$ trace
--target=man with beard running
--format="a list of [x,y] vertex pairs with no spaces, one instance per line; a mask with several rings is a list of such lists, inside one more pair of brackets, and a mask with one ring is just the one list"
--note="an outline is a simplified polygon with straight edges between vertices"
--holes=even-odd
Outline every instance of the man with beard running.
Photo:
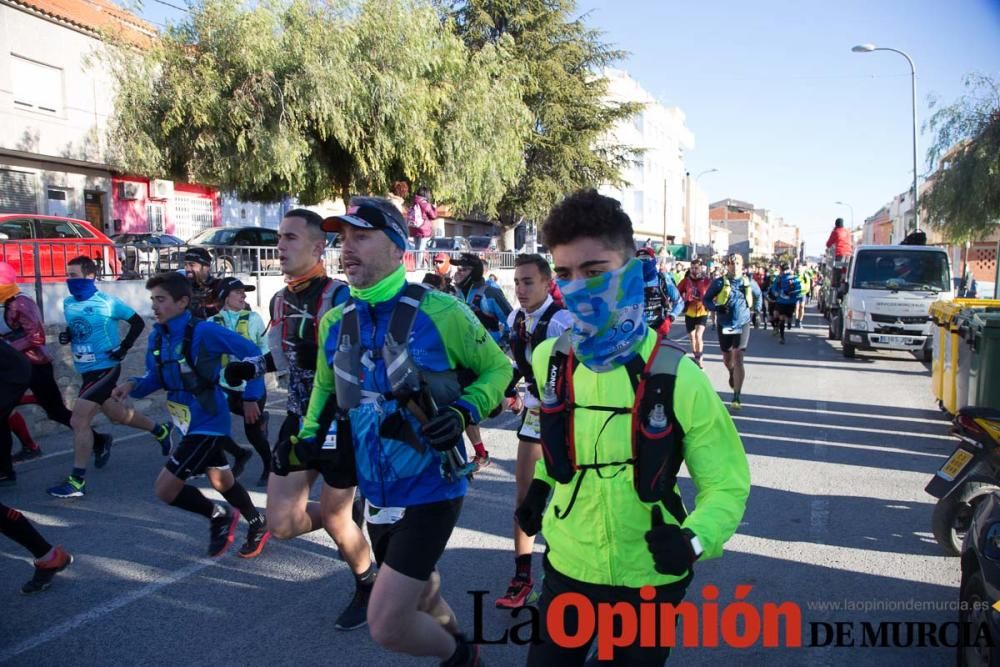
[[[383,198],[358,197],[347,214],[326,219],[325,230],[343,233],[343,265],[351,285],[351,300],[324,316],[320,326],[320,349],[314,387],[302,431],[275,449],[274,466],[295,460],[322,461],[346,477],[356,475],[370,506],[367,515],[375,557],[380,566],[368,609],[371,637],[386,649],[413,656],[437,656],[446,667],[479,665],[478,649],[460,634],[456,617],[441,594],[436,565],[456,524],[468,483],[462,432],[499,404],[512,375],[509,362],[481,324],[461,302],[421,284],[407,284],[403,258],[406,247],[406,224],[394,206]],[[465,370],[470,377],[460,382],[458,370]]]
[[[269,308],[271,319],[268,344],[277,370],[289,372],[286,417],[280,428],[278,443],[286,441],[300,431],[313,388],[317,362],[319,324],[324,314],[348,299],[350,290],[345,283],[328,277],[322,260],[326,239],[321,216],[306,209],[293,209],[286,213],[278,228],[278,255],[286,286],[272,297]],[[355,595],[333,623],[338,630],[351,630],[365,626],[368,601],[375,579],[368,543],[353,517],[356,478],[353,472],[338,471],[321,460],[301,461],[293,460],[283,467],[273,452],[271,474],[268,482],[267,513],[270,530],[276,539],[290,539],[322,528],[331,536],[355,577]],[[319,502],[309,500],[310,489],[319,475],[323,478]]]

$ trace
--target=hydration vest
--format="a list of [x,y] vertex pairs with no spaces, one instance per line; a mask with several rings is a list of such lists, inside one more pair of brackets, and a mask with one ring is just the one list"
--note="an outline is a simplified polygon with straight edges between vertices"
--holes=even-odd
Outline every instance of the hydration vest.
[[[320,290],[314,305],[303,303],[304,299],[284,289],[279,291],[275,296],[271,311],[271,322],[268,329],[268,341],[270,350],[276,362],[284,362],[284,353],[287,347],[291,347],[289,336],[309,342],[318,342],[318,329],[319,323],[325,313],[332,309],[338,294],[345,289],[349,289],[347,283],[326,277],[326,282]],[[310,319],[312,325],[306,325]]]
[[[570,503],[565,509],[554,507],[556,519],[564,519],[571,511],[584,476],[591,469],[598,470],[604,467],[633,465],[633,485],[640,500],[648,503],[661,501],[680,525],[688,515],[676,488],[677,473],[683,460],[683,429],[674,415],[673,402],[678,367],[686,352],[661,335],[648,360],[644,362],[641,355],[634,356],[625,366],[636,396],[631,408],[576,405],[572,378],[578,362],[574,357],[569,332],[565,332],[557,339],[550,356],[540,412],[540,430],[545,464],[548,474],[559,483],[567,484],[579,472]],[[574,422],[574,412],[581,409],[611,413],[608,420],[619,415],[631,415],[632,423],[631,457],[625,461],[585,464],[577,463]],[[654,415],[666,420],[655,429],[652,424]]]
[[519,310],[514,319],[510,341],[511,351],[519,372],[525,379],[529,391],[535,398],[539,398],[538,386],[528,356],[528,351],[534,349],[547,338],[548,326],[553,316],[564,308],[553,301],[540,316],[532,333],[528,336],[525,325],[526,315],[523,309]]
[[[732,285],[728,276],[722,276],[722,288],[719,293],[715,298],[714,301],[717,306],[723,306],[728,303],[732,290]],[[743,293],[748,309],[752,310],[754,306],[753,293],[749,278],[744,277],[742,280]]]
[[[204,320],[191,317],[185,326],[182,342],[181,355],[178,359],[165,361],[162,358],[162,347],[163,337],[161,333],[155,337],[152,351],[161,385],[166,389],[171,390],[166,381],[163,368],[166,363],[177,363],[182,386],[180,389],[193,395],[203,409],[210,414],[216,414],[215,392],[216,382],[213,376],[214,364],[211,360],[199,361],[192,353],[192,343],[195,327]],[[167,341],[169,345],[169,335]]]
[[[251,342],[256,342],[251,339],[249,328],[250,311],[242,311],[239,315],[236,323],[235,332]],[[212,321],[220,326],[227,327],[225,317],[220,313],[212,317]],[[221,364],[223,368],[229,364],[228,355],[221,355]]]
[[431,419],[439,406],[445,406],[457,400],[462,393],[456,370],[434,372],[420,369],[412,360],[407,346],[422,300],[433,289],[423,283],[407,283],[390,317],[388,329],[381,350],[370,351],[384,359],[390,386],[389,394],[385,395],[364,390],[361,385],[363,373],[374,371],[374,361],[362,359],[361,333],[356,301],[350,299],[345,303],[333,363],[337,407],[343,415],[363,401],[384,398],[394,398],[403,402],[413,400],[420,403],[429,396],[431,403],[422,405],[426,417]]

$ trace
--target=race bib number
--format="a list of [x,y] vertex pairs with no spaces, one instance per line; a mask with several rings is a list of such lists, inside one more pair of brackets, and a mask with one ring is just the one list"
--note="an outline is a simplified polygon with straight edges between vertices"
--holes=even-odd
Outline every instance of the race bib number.
[[92,363],[96,362],[96,355],[93,353],[90,345],[80,345],[78,346],[74,345],[72,349],[73,353],[74,361],[78,363]]
[[380,508],[373,505],[366,499],[365,503],[366,505],[365,515],[367,522],[376,525],[390,525],[395,523],[402,519],[405,514],[405,508],[399,507],[390,507]]
[[321,450],[325,450],[329,451],[337,449],[337,420],[333,420],[324,440]]
[[522,425],[518,432],[519,436],[537,439],[540,439],[540,410],[537,408],[529,408],[525,413],[525,417]]
[[740,335],[742,332],[742,327],[722,327],[721,332],[725,335]]
[[178,403],[168,400],[167,405],[168,412],[174,425],[183,435],[187,434],[191,421],[191,415],[190,408],[183,404]]

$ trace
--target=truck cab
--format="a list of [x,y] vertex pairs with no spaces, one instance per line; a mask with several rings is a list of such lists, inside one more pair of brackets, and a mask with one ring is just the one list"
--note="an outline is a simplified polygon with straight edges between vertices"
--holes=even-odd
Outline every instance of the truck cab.
[[857,350],[896,350],[912,352],[924,361],[930,361],[932,354],[933,324],[929,315],[929,307],[934,301],[953,298],[952,277],[948,255],[943,248],[931,246],[893,245],[889,246],[862,246],[854,250],[847,271],[847,281],[840,287],[839,302],[830,319],[831,337],[841,339],[844,357],[853,358]]

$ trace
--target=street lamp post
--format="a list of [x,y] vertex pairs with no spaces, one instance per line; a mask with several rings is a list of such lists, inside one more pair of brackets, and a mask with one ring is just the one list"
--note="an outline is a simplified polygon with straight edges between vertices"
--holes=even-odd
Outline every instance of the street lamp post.
[[851,205],[841,201],[835,201],[835,205],[847,206],[850,210],[851,218],[851,229],[854,230],[854,215],[853,208]]
[[918,203],[919,199],[918,190],[917,151],[917,120],[915,66],[910,56],[901,50],[885,47],[877,47],[872,44],[863,44],[852,47],[852,51],[858,53],[866,53],[876,51],[890,51],[903,56],[909,64],[911,71],[912,120],[912,131],[913,137],[912,141],[913,163],[913,205],[915,230],[920,231],[919,220]]
[[[691,176],[690,172],[686,172],[686,185],[685,192],[686,196],[685,211],[685,229],[688,235],[692,248],[691,259],[695,256],[697,249],[697,241],[695,238],[694,231],[691,225]],[[696,184],[700,178],[706,174],[718,172],[718,168],[712,168],[703,171],[696,175],[694,180]]]

